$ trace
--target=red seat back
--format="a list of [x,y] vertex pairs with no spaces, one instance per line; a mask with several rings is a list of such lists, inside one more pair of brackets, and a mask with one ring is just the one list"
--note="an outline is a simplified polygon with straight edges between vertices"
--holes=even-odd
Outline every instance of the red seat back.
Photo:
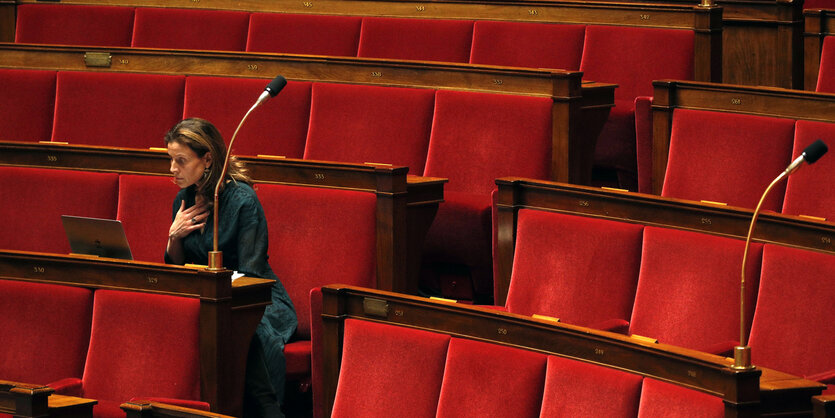
[[373,17],[364,17],[360,34],[358,52],[359,57],[436,61],[465,63],[469,61],[473,30],[473,21],[457,20]]
[[83,397],[119,402],[123,402],[135,397],[150,397],[195,400],[200,399],[199,299],[137,292],[127,292],[107,290],[96,290],[94,297],[92,331],[82,383]]
[[643,226],[605,220],[522,209],[518,215],[515,254],[506,307],[509,312],[526,315],[539,314],[560,318],[562,322],[578,325],[588,326],[612,319],[629,320],[641,263],[641,245]]
[[585,25],[542,24],[538,23],[487,21],[474,22],[472,49],[469,63],[507,66],[572,70],[579,70],[582,55]]
[[132,47],[153,48],[206,50],[244,51],[245,47],[250,13],[235,11],[199,9],[145,8],[136,8],[132,43]]
[[409,173],[418,174],[423,172],[429,140],[434,99],[434,91],[430,89],[402,88],[322,83],[314,83],[312,91],[310,122],[304,159],[328,160],[361,163],[370,162],[409,166]]
[[58,72],[57,90],[52,140],[81,144],[136,148],[162,147],[164,134],[181,119],[183,108],[184,76],[121,73],[71,72]]
[[117,217],[123,224],[134,260],[163,263],[167,242],[165,238],[172,221],[172,202],[179,189],[173,182],[170,176],[127,175],[123,174],[119,176],[119,191]]
[[720,418],[725,416],[725,408],[722,398],[672,384],[649,378],[645,378],[642,385],[640,405],[638,412],[638,418],[668,417],[673,418]]
[[0,248],[7,249],[61,253],[69,253],[70,249],[62,224],[61,215],[70,215],[114,219],[116,214],[118,175],[113,173],[99,173],[78,171],[12,167],[0,167],[0,196],[6,196],[7,203],[0,206],[0,218],[4,219],[3,232],[0,236]]
[[54,115],[56,75],[56,71],[1,69],[0,74],[0,83],[3,87],[3,93],[0,97],[0,112],[3,116],[0,120],[0,141],[48,141],[51,134]]
[[614,417],[633,418],[637,414],[642,383],[642,376],[580,361],[554,356],[548,356],[547,370],[544,394],[540,416],[545,417],[563,416],[568,417]]
[[250,19],[248,37],[246,50],[252,52],[268,52],[298,54],[342,56],[357,56],[359,37],[362,18],[357,16],[337,16],[308,14],[268,13],[252,13]]
[[51,4],[19,4],[17,8],[15,42],[20,43],[123,47],[130,47],[134,18],[134,7]]
[[835,93],[835,36],[826,36],[823,41],[816,91],[818,92]]
[[89,341],[93,299],[93,293],[88,289],[78,287],[0,280],[0,338],[3,342],[0,348],[0,375],[7,380],[45,385],[66,378],[81,378]]
[[[250,114],[240,131],[234,145],[233,153],[237,155],[254,155],[263,154],[284,156],[290,158],[302,158],[309,120],[311,83],[290,81],[279,94]],[[206,77],[192,76],[185,79],[184,118],[197,117],[211,121],[218,129],[228,145],[240,121],[264,90],[269,80],[225,77]]]
[[[826,218],[831,221],[835,221],[835,193],[830,192],[835,189],[835,178],[832,174],[835,170],[835,153],[831,152],[813,164],[799,170],[787,178],[785,197],[783,202],[782,213],[794,215],[808,215]],[[818,139],[823,139],[830,148],[835,147],[835,123],[829,123],[798,120],[795,126],[794,144],[792,155],[792,160],[801,154],[805,148]]]
[[[668,162],[661,196],[697,200],[721,201],[730,205],[752,208],[756,206],[762,193],[768,185],[788,164],[790,160],[795,120],[718,112],[675,109],[673,119]],[[781,182],[774,188],[763,205],[764,210],[779,211],[786,184]]]

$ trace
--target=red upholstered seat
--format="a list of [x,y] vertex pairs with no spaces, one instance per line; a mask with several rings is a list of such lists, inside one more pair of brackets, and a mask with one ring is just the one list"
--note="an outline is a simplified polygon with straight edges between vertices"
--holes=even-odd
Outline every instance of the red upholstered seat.
[[[813,164],[802,168],[788,177],[782,213],[797,215],[808,215],[826,218],[831,221],[835,221],[835,193],[831,193],[835,188],[835,178],[832,174],[835,170],[835,153],[829,153]],[[801,154],[806,147],[818,139],[823,139],[831,149],[835,146],[835,123],[828,123],[800,120],[796,121],[792,160]]]
[[51,134],[54,115],[56,71],[1,69],[0,74],[0,83],[3,87],[3,93],[0,97],[0,112],[3,116],[0,120],[0,141],[48,141]]
[[472,286],[481,302],[489,302],[493,291],[491,267],[490,194],[494,187],[496,178],[510,175],[544,179],[549,177],[551,152],[551,99],[546,98],[440,90],[436,93],[435,110],[424,176],[450,178],[445,188],[445,197],[426,239],[424,261],[463,264],[472,274]]
[[78,287],[0,280],[0,340],[4,341],[0,347],[0,376],[7,380],[44,385],[64,378],[81,377],[89,341],[93,299],[93,293],[88,289]]
[[615,417],[631,418],[637,415],[642,383],[642,376],[584,362],[553,356],[548,356],[544,395],[540,417]]
[[617,222],[577,216],[522,209],[518,215],[514,261],[506,306],[509,312],[526,315],[539,314],[560,318],[562,322],[590,327],[613,319],[630,320],[641,260],[642,225]]
[[820,64],[816,89],[817,92],[835,93],[835,36],[825,36],[822,47]]
[[755,364],[835,385],[835,347],[832,343],[835,327],[832,315],[832,302],[835,298],[835,256],[828,254],[773,245],[764,245],[759,293],[749,341],[752,352],[752,360]]
[[[306,82],[290,81],[278,95],[252,112],[242,127],[235,141],[233,152],[238,155],[254,155],[263,154],[284,156],[290,158],[302,158],[309,121],[311,83]],[[185,82],[184,117],[199,117],[210,121],[218,128],[228,145],[240,121],[264,90],[269,80],[225,77],[211,77],[189,76]]]
[[665,417],[674,418],[720,418],[725,416],[724,405],[722,398],[683,387],[649,378],[645,378],[643,382],[638,417],[643,418]]
[[134,7],[94,6],[88,5],[40,4],[19,4],[17,8],[15,42],[20,43],[126,47],[130,46],[134,19]]
[[175,76],[121,73],[71,72],[58,72],[57,89],[52,140],[81,144],[136,148],[160,147],[165,133],[182,118],[184,83],[184,76]]
[[507,66],[575,70],[579,69],[582,55],[585,25],[543,24],[538,23],[487,21],[474,22],[472,48],[469,63]]
[[595,156],[595,165],[617,170],[623,187],[636,190],[636,165],[634,101],[637,96],[651,96],[653,92],[652,81],[660,79],[693,79],[694,35],[692,31],[648,28],[601,26],[590,25],[586,29],[582,60],[580,70],[584,72],[583,79],[618,84],[615,94],[615,106],[597,141]]
[[259,184],[256,189],[267,219],[269,231],[269,250],[270,264],[286,289],[294,305],[298,319],[298,327],[293,341],[286,346],[288,379],[305,378],[310,375],[310,320],[309,295],[312,288],[332,283],[340,283],[373,288],[376,284],[376,196],[372,193],[307,187]]
[[402,88],[323,83],[314,83],[312,90],[310,123],[304,155],[304,159],[327,160],[361,163],[370,162],[408,166],[411,174],[423,173],[429,140],[435,91],[430,89]]
[[[660,342],[699,350],[721,353],[739,344],[739,303],[740,271],[745,241],[692,232],[653,227],[646,227],[644,231],[644,242],[640,273],[630,327],[630,333],[655,338]],[[762,245],[752,244],[748,256],[748,267],[746,273],[746,313],[748,322],[752,316],[761,256]]]
[[97,290],[94,297],[92,334],[79,396],[107,401],[94,409],[94,416],[114,416],[106,412],[120,412],[107,408],[108,403],[120,403],[136,397],[170,398],[196,401],[200,399],[199,299],[145,293]]
[[14,167],[0,167],[0,196],[4,196],[6,204],[0,205],[0,218],[4,219],[3,231],[0,235],[0,248],[7,249],[61,253],[69,253],[70,249],[62,224],[61,215],[70,215],[114,219],[116,214],[118,178],[117,174],[76,171]]
[[332,417],[387,417],[407,415],[411,417],[435,417],[442,380],[445,369],[444,364],[450,339],[447,335],[351,319],[345,319],[341,366],[333,409]]
[[143,8],[136,8],[132,42],[132,47],[153,48],[207,50],[244,51],[246,46],[246,42],[249,20],[249,13],[237,11],[197,9]]
[[123,174],[119,176],[119,191],[117,217],[123,224],[134,260],[164,263],[163,257],[167,244],[166,237],[172,221],[172,203],[179,188],[171,182],[172,178],[168,176],[127,175]]
[[[718,112],[674,109],[668,163],[661,196],[697,200],[705,200],[721,202],[731,205],[751,208],[755,207],[766,187],[790,162],[795,120]],[[763,204],[763,210],[780,211],[785,183],[776,185]]]
[[265,52],[341,56],[356,56],[357,52],[362,18],[357,16],[337,16],[308,14],[268,13],[251,13],[246,50],[252,52]]
[[541,407],[545,379],[546,363],[546,356],[542,354],[515,348],[458,338],[453,338],[449,345],[437,413],[436,417],[537,417]]
[[360,34],[358,52],[359,57],[436,61],[465,63],[469,61],[473,30],[473,21],[463,20],[368,17],[364,17]]

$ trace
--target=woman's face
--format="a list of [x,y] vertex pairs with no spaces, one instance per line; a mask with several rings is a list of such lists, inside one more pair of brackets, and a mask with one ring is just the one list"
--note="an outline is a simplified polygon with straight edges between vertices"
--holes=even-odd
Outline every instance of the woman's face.
[[181,188],[185,188],[198,183],[202,180],[204,170],[211,165],[210,153],[207,152],[203,157],[199,157],[192,149],[187,146],[175,141],[170,141],[167,146],[168,153],[171,158],[170,172],[174,175],[174,182]]

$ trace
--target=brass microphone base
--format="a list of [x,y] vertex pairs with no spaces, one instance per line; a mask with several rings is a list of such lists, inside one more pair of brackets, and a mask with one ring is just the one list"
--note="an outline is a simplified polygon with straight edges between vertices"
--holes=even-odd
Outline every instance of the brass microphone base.
[[208,266],[207,270],[213,271],[217,271],[224,270],[222,260],[222,251],[209,251],[208,256]]
[[735,370],[750,370],[756,368],[751,363],[751,348],[748,346],[735,346],[734,349],[734,365],[730,366]]

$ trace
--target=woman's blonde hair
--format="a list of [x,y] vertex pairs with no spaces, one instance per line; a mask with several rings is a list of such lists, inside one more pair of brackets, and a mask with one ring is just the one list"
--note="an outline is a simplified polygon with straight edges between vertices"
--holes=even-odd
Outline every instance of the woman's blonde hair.
[[[211,156],[211,165],[204,174],[203,180],[196,191],[209,201],[213,201],[215,188],[222,172],[224,159],[226,155],[226,145],[221,135],[214,125],[208,121],[198,118],[190,118],[179,121],[165,136],[165,145],[175,142],[188,147],[192,150],[202,159],[208,151]],[[241,181],[251,185],[252,181],[248,174],[244,164],[234,156],[230,157],[226,178],[237,181]]]

